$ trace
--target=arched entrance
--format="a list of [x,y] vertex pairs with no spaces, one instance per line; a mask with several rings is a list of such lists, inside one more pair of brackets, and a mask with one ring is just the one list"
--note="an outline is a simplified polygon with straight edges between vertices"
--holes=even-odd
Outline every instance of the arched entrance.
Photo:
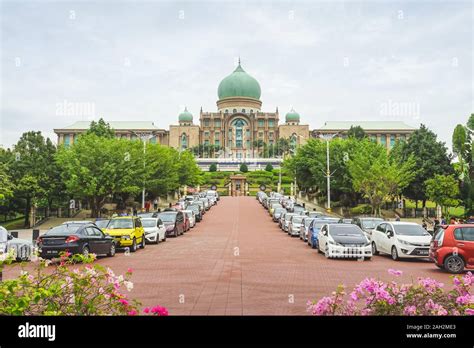
[[230,176],[229,191],[229,195],[232,196],[242,196],[246,195],[247,191],[247,188],[246,177],[242,175],[232,175],[234,176]]

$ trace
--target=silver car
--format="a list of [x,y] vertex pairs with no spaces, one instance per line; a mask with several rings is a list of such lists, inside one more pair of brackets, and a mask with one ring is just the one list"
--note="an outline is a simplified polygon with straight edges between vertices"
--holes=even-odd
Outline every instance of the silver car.
[[304,216],[299,215],[295,215],[293,216],[292,216],[289,223],[288,234],[292,236],[299,236],[300,232],[300,227],[301,227]]
[[25,261],[29,260],[33,252],[33,243],[29,241],[13,237],[4,227],[0,226],[0,254],[6,254],[13,250],[15,257],[17,261]]
[[297,215],[299,214],[293,213],[286,213],[284,219],[282,226],[283,231],[288,232],[289,232],[290,222],[290,221],[292,217]]
[[308,239],[308,234],[311,223],[315,218],[308,217],[304,217],[304,218],[300,227],[300,233],[299,235],[300,239],[306,242]]

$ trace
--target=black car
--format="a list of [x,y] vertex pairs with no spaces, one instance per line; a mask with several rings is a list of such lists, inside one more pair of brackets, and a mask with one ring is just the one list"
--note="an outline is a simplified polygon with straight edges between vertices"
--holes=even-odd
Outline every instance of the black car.
[[72,224],[63,224],[51,229],[37,239],[41,257],[46,258],[52,258],[60,256],[60,252],[69,252],[73,254],[80,254],[87,255],[90,253],[101,255],[114,256],[116,251],[116,247],[114,238],[103,233],[102,230],[92,223],[82,224],[70,223]]
[[166,228],[166,236],[169,237],[173,236],[176,237],[185,233],[185,227],[184,214],[180,211],[166,211],[159,214],[158,217],[162,221]]

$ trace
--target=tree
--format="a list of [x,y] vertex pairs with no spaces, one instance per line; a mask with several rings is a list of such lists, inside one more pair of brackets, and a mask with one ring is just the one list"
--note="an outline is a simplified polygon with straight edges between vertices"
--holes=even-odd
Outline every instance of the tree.
[[[145,175],[146,189],[151,192],[156,196],[161,196],[174,191],[178,189],[180,185],[180,180],[185,183],[189,180],[194,180],[194,173],[182,173],[180,177],[179,169],[181,168],[180,161],[180,155],[176,149],[158,144],[148,144],[146,152],[146,171]],[[184,152],[182,152],[181,156],[183,156]],[[185,157],[187,162],[188,157]],[[183,168],[187,166],[186,163]]]
[[432,178],[427,180],[425,184],[428,198],[434,202],[442,208],[443,214],[444,216],[448,216],[448,208],[450,207],[457,206],[460,202],[458,198],[459,194],[459,187],[457,181],[453,175],[441,175],[437,174]]
[[212,163],[209,167],[209,172],[215,172],[217,171],[217,167],[216,163]]
[[240,166],[240,171],[244,173],[248,172],[248,166],[244,163],[243,162]]
[[181,186],[186,185],[190,186],[194,186],[198,184],[200,175],[200,169],[198,166],[192,153],[188,151],[184,151],[179,154],[177,173],[178,171],[178,181]]
[[273,168],[272,164],[268,163],[265,168],[265,171],[270,172],[274,171],[273,170]]
[[114,130],[110,127],[109,123],[106,123],[101,117],[98,122],[92,121],[90,124],[89,128],[86,133],[87,134],[94,134],[100,137],[113,138],[115,135]]
[[5,163],[0,162],[0,203],[1,203],[10,198],[13,197],[13,194],[15,187],[8,173],[8,171],[7,167]]
[[65,183],[68,192],[76,197],[85,198],[90,204],[93,217],[98,217],[102,206],[107,198],[116,193],[138,193],[143,183],[143,151],[142,146],[139,142],[99,136],[93,132],[81,136],[72,146],[60,148],[56,156],[56,161],[61,169],[61,175]]
[[406,142],[399,142],[400,149],[396,150],[392,158],[401,165],[407,161],[411,155],[415,160],[416,175],[413,180],[404,188],[402,193],[409,198],[415,200],[416,206],[418,206],[418,201],[422,201],[424,208],[427,198],[425,184],[426,180],[433,178],[435,174],[448,175],[453,174],[453,169],[451,165],[451,157],[448,153],[444,142],[438,141],[436,135],[430,130],[422,124],[419,129],[414,132]]
[[63,188],[58,169],[54,160],[56,149],[49,138],[44,138],[40,132],[30,131],[23,134],[13,149],[13,159],[9,165],[10,171],[10,175],[16,188],[14,194],[15,197],[23,199],[25,203],[25,228],[30,226],[29,215],[32,207],[39,203],[40,205],[49,206],[53,199],[58,196]]
[[348,169],[353,181],[353,185],[355,190],[363,194],[370,202],[373,214],[379,216],[381,207],[384,202],[396,195],[412,181],[415,175],[414,169],[415,165],[414,157],[410,157],[402,164],[390,160],[384,147],[369,140],[361,140],[348,161]]
[[352,138],[360,140],[366,137],[366,134],[362,127],[358,126],[351,126],[347,133],[348,138]]

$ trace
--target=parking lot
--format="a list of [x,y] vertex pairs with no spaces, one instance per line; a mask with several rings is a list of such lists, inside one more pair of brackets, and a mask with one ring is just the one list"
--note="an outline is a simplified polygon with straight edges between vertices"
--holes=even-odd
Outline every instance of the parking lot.
[[124,273],[129,267],[133,269],[134,288],[131,294],[146,305],[158,304],[168,307],[170,314],[181,315],[286,315],[305,315],[306,301],[330,294],[338,284],[344,283],[351,286],[368,276],[388,280],[393,278],[386,271],[391,268],[404,271],[399,280],[407,282],[428,276],[449,284],[449,274],[442,272],[429,262],[420,260],[392,261],[389,256],[374,256],[372,261],[326,259],[296,237],[291,238],[272,222],[266,210],[253,197],[222,197],[219,203],[208,212],[202,222],[181,237],[168,239],[158,245],[148,245],[145,249],[127,256],[120,252],[113,258],[102,258],[96,262],[109,266],[117,273]]

